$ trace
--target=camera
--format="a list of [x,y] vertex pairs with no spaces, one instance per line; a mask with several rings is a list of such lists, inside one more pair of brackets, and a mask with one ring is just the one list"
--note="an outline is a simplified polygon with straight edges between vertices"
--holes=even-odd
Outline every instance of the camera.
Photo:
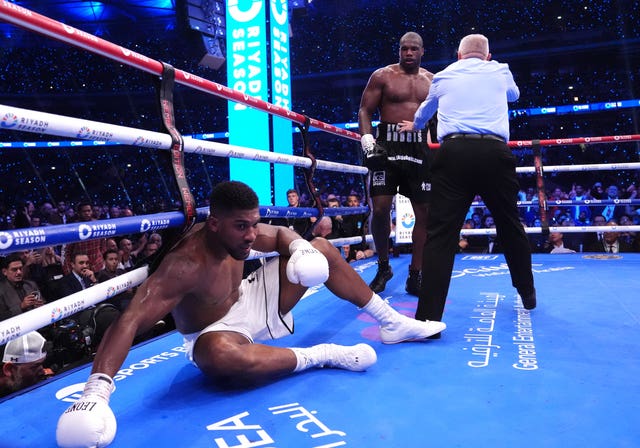
[[53,325],[52,338],[53,346],[51,352],[51,361],[60,368],[78,361],[89,359],[92,353],[91,341],[87,339],[82,327],[75,319],[65,319]]

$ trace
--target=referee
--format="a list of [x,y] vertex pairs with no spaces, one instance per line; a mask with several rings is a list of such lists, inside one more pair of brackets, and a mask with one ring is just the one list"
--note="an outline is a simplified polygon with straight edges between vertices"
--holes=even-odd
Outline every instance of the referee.
[[435,75],[428,95],[415,114],[413,122],[405,121],[401,124],[403,131],[422,129],[437,109],[438,127],[438,140],[441,144],[432,167],[432,204],[427,226],[427,235],[422,268],[423,282],[415,318],[419,320],[441,320],[448,291],[461,227],[467,212],[476,194],[480,194],[495,220],[497,235],[503,246],[513,285],[521,296],[524,308],[533,309],[537,304],[531,265],[531,253],[528,238],[519,219],[517,204],[519,184],[516,174],[516,160],[506,143],[509,139],[508,102],[519,99],[519,90],[507,65],[492,61],[487,37],[477,34],[464,36],[459,45],[457,61]]

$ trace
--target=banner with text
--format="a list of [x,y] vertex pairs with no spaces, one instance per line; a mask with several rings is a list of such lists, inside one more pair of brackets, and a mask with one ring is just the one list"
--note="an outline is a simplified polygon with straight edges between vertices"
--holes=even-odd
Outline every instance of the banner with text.
[[395,239],[395,244],[408,243],[412,243],[412,234],[415,223],[415,215],[409,199],[401,194],[396,194],[395,201],[396,216]]
[[[270,0],[270,31],[271,55],[269,67],[269,72],[271,76],[271,97],[270,102],[276,105],[291,110],[291,76],[290,61],[288,0]],[[276,116],[272,116],[273,152],[293,155],[292,121]],[[294,186],[294,174],[292,165],[274,164],[274,180],[273,185],[275,205],[287,206],[286,191]]]
[[[267,41],[266,8],[264,0],[228,0],[226,12],[227,34],[227,77],[229,87],[243,92],[248,95],[268,102]],[[270,146],[269,135],[269,114],[235,102],[228,101],[229,144],[259,149],[268,151]],[[270,163],[231,158],[229,162],[230,166],[230,179],[248,183],[256,192],[261,204],[272,202]]]

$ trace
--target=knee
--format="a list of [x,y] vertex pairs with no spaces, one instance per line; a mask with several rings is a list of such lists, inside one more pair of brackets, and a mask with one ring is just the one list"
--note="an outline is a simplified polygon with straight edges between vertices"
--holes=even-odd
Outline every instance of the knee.
[[321,252],[328,260],[339,254],[337,250],[327,239],[320,237],[315,237],[311,242],[314,248]]
[[218,380],[227,380],[241,376],[245,368],[246,363],[243,357],[243,353],[242,346],[234,342],[219,338],[213,337],[203,341],[198,341],[194,351],[194,360],[201,371],[210,378]]

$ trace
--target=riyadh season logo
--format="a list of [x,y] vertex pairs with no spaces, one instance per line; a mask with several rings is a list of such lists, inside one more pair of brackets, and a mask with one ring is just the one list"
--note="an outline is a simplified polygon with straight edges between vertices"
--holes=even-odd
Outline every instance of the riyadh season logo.
[[140,233],[144,233],[149,231],[153,231],[165,229],[170,226],[170,219],[161,218],[159,219],[154,219],[150,220],[146,219],[142,219],[140,223]]
[[133,146],[141,146],[143,145],[145,140],[144,137],[140,136],[139,135],[132,143]]
[[116,288],[112,286],[110,286],[107,290],[107,298],[111,298],[111,297],[115,296],[116,292]]
[[12,245],[13,242],[13,238],[11,234],[6,232],[0,232],[0,250],[4,250],[8,248]]
[[17,125],[18,121],[18,116],[13,113],[9,112],[5,114],[0,122],[0,126],[4,128],[11,128]]
[[59,320],[62,316],[62,310],[60,307],[56,307],[52,309],[51,314],[51,323],[53,323]]
[[91,237],[92,231],[91,227],[85,224],[81,224],[78,229],[79,235],[79,239],[81,240],[85,240]]
[[76,136],[81,139],[86,139],[91,134],[91,130],[87,126],[83,126],[78,132]]
[[401,223],[403,227],[408,229],[412,227],[414,227],[413,226],[415,222],[415,217],[413,213],[405,213],[401,218]]
[[92,237],[94,238],[111,236],[117,234],[117,225],[110,223],[108,224],[96,224],[91,226],[86,224],[80,224],[78,227],[78,238],[81,240],[86,240]]

